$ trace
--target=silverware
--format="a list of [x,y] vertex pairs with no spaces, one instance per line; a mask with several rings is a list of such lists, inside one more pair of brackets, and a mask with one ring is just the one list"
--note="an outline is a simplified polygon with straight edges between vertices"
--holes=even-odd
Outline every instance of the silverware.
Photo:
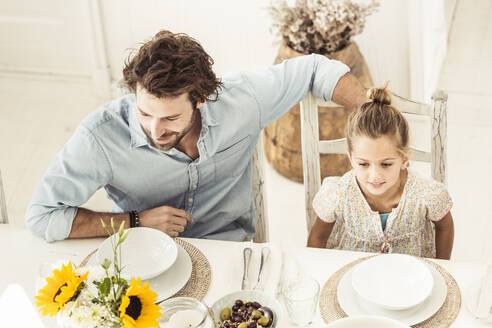
[[261,255],[260,266],[258,274],[257,282],[254,288],[254,289],[258,289],[262,290],[263,288],[263,283],[262,278],[263,268],[269,258],[270,253],[270,249],[267,247],[263,247],[261,251]]
[[243,256],[244,266],[243,277],[242,281],[241,290],[244,290],[246,286],[248,279],[249,266],[252,253],[252,249],[249,247],[245,247],[243,251]]

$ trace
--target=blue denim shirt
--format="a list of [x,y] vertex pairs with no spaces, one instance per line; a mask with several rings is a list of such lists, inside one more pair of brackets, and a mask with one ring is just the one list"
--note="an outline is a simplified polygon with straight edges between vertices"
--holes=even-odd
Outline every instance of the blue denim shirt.
[[198,142],[199,156],[195,161],[176,149],[164,151],[155,148],[144,133],[137,118],[134,93],[113,101],[92,113],[79,125],[74,134],[56,156],[35,191],[26,213],[26,225],[32,232],[50,242],[67,238],[79,206],[83,204],[100,188],[105,188],[108,196],[115,204],[113,212],[139,211],[164,205],[182,209],[188,212],[194,220],[180,236],[242,241],[246,236],[250,238],[255,234],[255,219],[251,188],[251,158],[260,133],[264,127],[284,114],[311,90],[316,97],[331,101],[334,88],[340,77],[350,70],[347,66],[319,55],[310,55],[287,60],[278,65],[251,72],[242,72],[228,75],[223,78],[224,85],[216,102],[206,102],[200,110],[202,119],[202,130]]

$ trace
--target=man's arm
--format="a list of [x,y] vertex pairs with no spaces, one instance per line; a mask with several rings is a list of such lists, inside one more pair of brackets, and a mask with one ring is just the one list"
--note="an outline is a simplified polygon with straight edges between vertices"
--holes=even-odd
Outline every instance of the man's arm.
[[[70,233],[67,238],[78,238],[99,237],[106,236],[107,233],[102,226],[101,221],[102,218],[109,227],[111,218],[114,220],[116,227],[120,226],[121,222],[125,221],[125,228],[129,228],[130,224],[129,213],[110,213],[96,212],[83,208],[78,208],[77,213],[73,221]],[[138,214],[139,218],[140,226],[145,227],[149,227],[160,230],[172,237],[177,237],[179,233],[183,232],[187,225],[193,221],[191,217],[186,211],[168,206],[161,206],[155,208],[143,211]]]
[[355,109],[359,107],[367,101],[366,91],[357,78],[350,73],[346,73],[345,75],[340,78],[334,89],[332,98],[333,102],[334,102],[346,108],[351,109]]
[[102,218],[109,228],[111,219],[113,218],[116,227],[118,228],[124,220],[125,224],[125,228],[129,228],[130,224],[129,213],[108,213],[96,212],[83,208],[78,208],[77,213],[72,223],[72,227],[70,233],[67,238],[71,239],[74,238],[102,237],[108,235],[101,223]]
[[302,56],[286,60],[280,64],[251,72],[244,72],[243,76],[248,80],[260,109],[260,127],[263,128],[280,117],[304,98],[310,90],[316,98],[328,101],[333,101],[347,108],[355,108],[366,101],[366,91],[355,77],[349,73],[349,67],[341,62],[329,59],[321,55],[311,54],[313,55]]

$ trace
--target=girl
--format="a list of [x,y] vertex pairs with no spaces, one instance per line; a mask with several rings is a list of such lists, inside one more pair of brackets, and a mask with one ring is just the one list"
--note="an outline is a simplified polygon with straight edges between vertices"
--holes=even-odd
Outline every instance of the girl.
[[409,158],[409,130],[407,121],[399,111],[391,105],[390,93],[384,88],[370,89],[368,93],[370,101],[364,104],[350,115],[346,127],[348,155],[353,169],[341,177],[330,177],[325,179],[320,190],[315,197],[313,205],[318,217],[309,234],[308,247],[332,248],[359,251],[404,253],[416,256],[449,259],[452,251],[454,231],[451,213],[452,201],[443,184],[420,178],[407,169]]

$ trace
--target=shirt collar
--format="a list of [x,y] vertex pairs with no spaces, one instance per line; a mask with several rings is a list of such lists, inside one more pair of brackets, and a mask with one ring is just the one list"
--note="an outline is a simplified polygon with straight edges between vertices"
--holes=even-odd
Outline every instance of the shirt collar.
[[130,146],[134,148],[144,146],[150,146],[151,144],[147,136],[143,130],[138,119],[136,107],[135,95],[131,95],[132,99],[131,104],[129,111],[129,125],[131,140]]
[[199,110],[202,118],[202,129],[204,125],[205,126],[214,126],[218,125],[218,123],[213,117],[210,112],[210,110],[206,101]]

